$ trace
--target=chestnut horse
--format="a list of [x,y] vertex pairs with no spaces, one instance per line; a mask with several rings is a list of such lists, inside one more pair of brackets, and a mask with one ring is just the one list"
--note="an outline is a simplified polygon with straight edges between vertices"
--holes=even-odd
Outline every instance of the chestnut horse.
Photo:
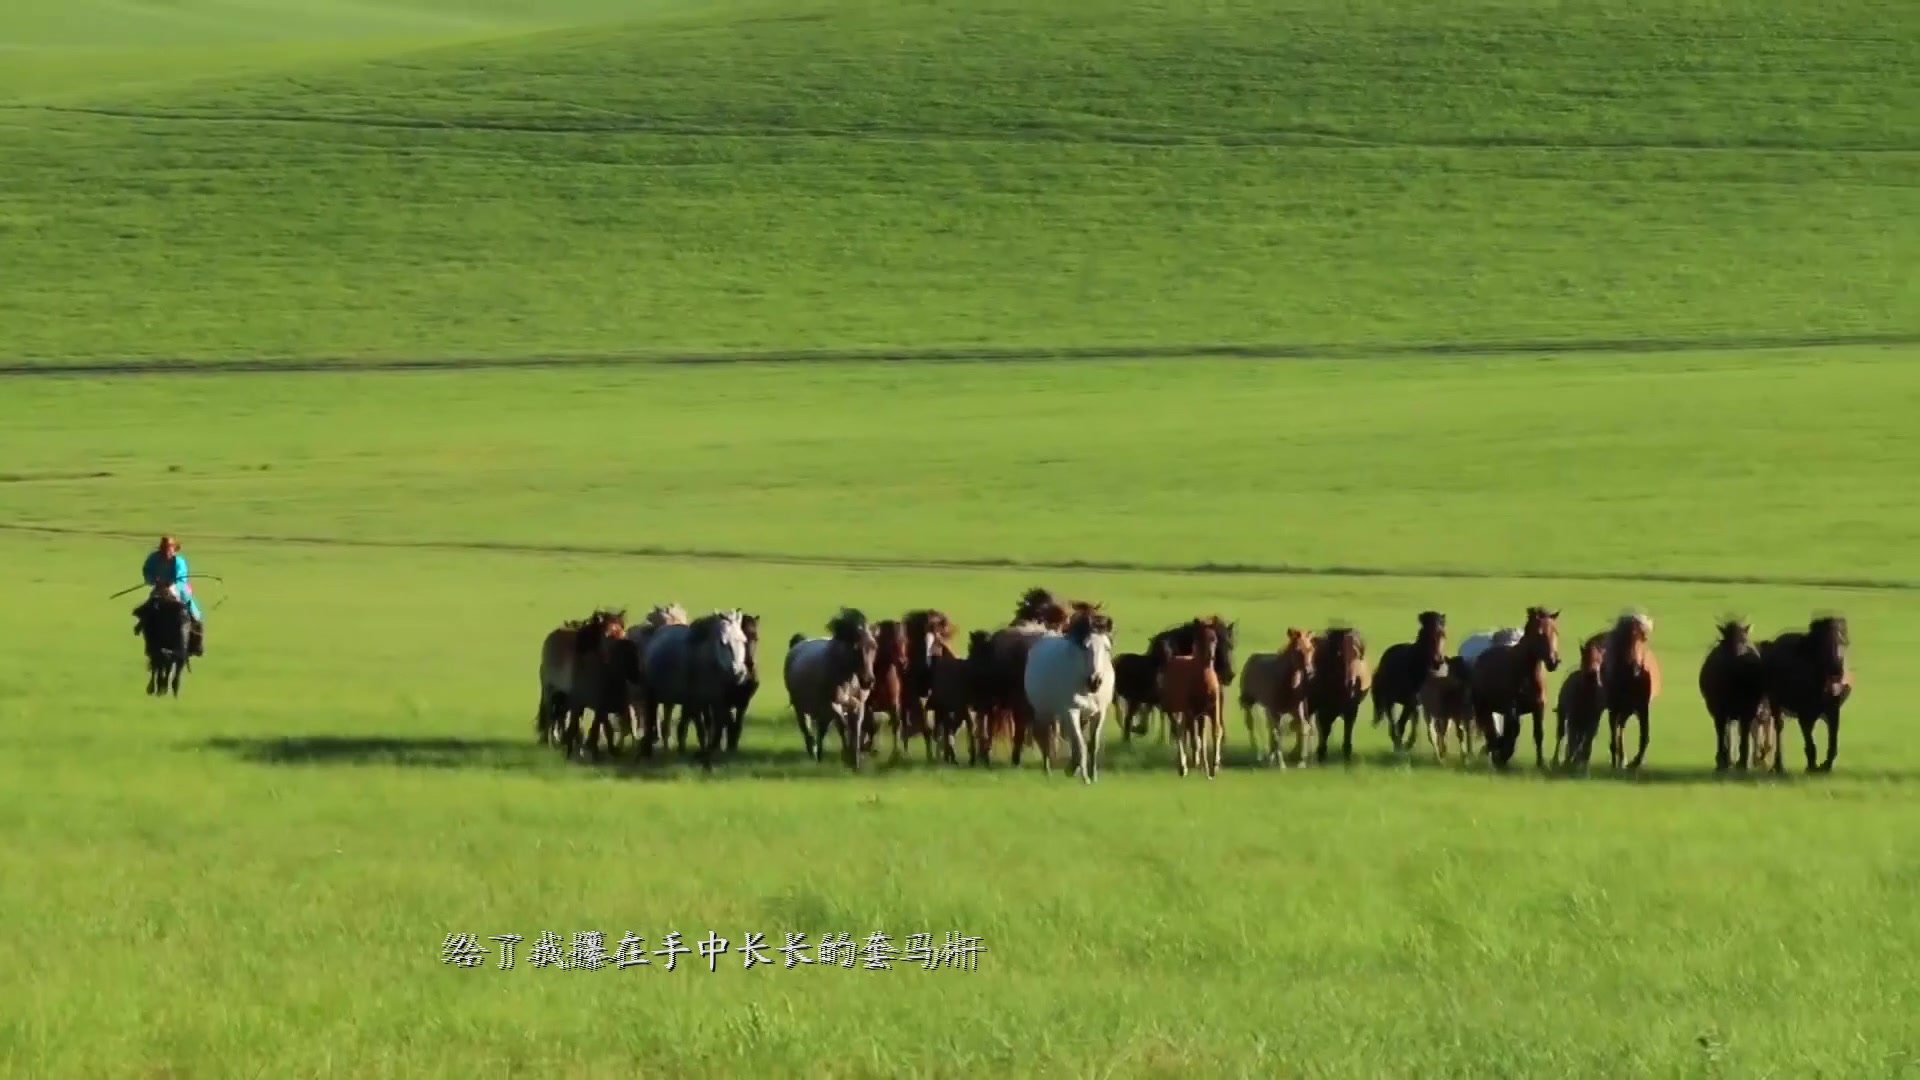
[[1759,650],[1751,641],[1749,623],[1739,619],[1729,619],[1716,626],[1720,638],[1705,656],[1699,675],[1699,689],[1714,726],[1716,739],[1715,762],[1717,771],[1725,771],[1734,762],[1731,746],[1737,728],[1739,769],[1746,770],[1749,766],[1751,748],[1754,763],[1763,767],[1774,756],[1777,745],[1777,724],[1766,708],[1766,670]]
[[1313,677],[1308,683],[1309,709],[1318,728],[1316,758],[1325,762],[1328,742],[1336,719],[1344,721],[1343,758],[1350,762],[1352,758],[1352,730],[1360,708],[1370,688],[1370,678],[1365,657],[1364,639],[1357,629],[1342,626],[1330,628],[1314,639]]
[[[902,727],[906,696],[905,682],[909,659],[908,642],[903,622],[889,619],[874,623],[876,651],[874,663],[874,682],[865,702],[864,750],[871,753],[879,728],[879,716],[884,713],[888,716],[893,759],[898,760],[904,751]],[[927,757],[931,761],[932,745],[930,737],[927,742]]]
[[1556,734],[1553,762],[1560,762],[1563,739],[1566,748],[1565,763],[1569,770],[1577,768],[1584,774],[1587,769],[1601,717],[1607,702],[1607,689],[1603,677],[1604,649],[1601,634],[1585,641],[1581,648],[1579,669],[1570,673],[1563,682],[1556,701]]
[[1187,775],[1190,752],[1196,765],[1204,766],[1209,780],[1218,773],[1223,728],[1223,691],[1215,666],[1219,657],[1221,632],[1214,622],[1200,622],[1192,635],[1193,649],[1185,655],[1175,654],[1172,640],[1161,640],[1161,701],[1174,726],[1179,776]]
[[1258,653],[1249,657],[1241,672],[1239,699],[1247,725],[1250,745],[1257,751],[1259,743],[1253,715],[1254,705],[1260,706],[1265,716],[1270,748],[1263,760],[1286,767],[1281,746],[1283,727],[1290,726],[1295,730],[1298,760],[1304,765],[1310,763],[1312,734],[1315,729],[1308,716],[1308,689],[1313,677],[1313,638],[1307,630],[1295,627],[1287,630],[1287,644],[1280,650]]
[[[1604,637],[1604,682],[1607,716],[1611,732],[1610,757],[1614,768],[1638,769],[1648,749],[1651,702],[1658,696],[1661,686],[1660,668],[1649,643],[1654,621],[1649,616],[1629,612],[1621,615]],[[1639,748],[1630,763],[1625,760],[1625,726],[1629,718],[1637,718],[1639,726]]]
[[1416,739],[1413,723],[1419,709],[1420,691],[1429,675],[1446,665],[1446,619],[1444,613],[1428,610],[1418,616],[1419,628],[1413,643],[1395,643],[1383,652],[1373,674],[1372,690],[1374,725],[1387,721],[1394,751],[1411,751]]
[[[1143,654],[1151,665],[1154,690],[1152,697],[1156,701],[1160,698],[1159,684],[1166,657],[1172,655],[1191,655],[1196,647],[1197,635],[1202,626],[1209,626],[1213,629],[1217,646],[1215,656],[1215,674],[1222,687],[1232,687],[1236,674],[1232,661],[1237,624],[1224,620],[1218,615],[1196,617],[1185,623],[1163,630],[1151,638]],[[1163,711],[1163,720],[1170,721]]]

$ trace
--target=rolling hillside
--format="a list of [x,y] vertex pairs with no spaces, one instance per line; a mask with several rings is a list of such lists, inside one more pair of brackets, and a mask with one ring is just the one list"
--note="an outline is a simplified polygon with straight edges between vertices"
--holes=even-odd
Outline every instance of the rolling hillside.
[[1920,336],[1920,143],[1920,16],[1910,5],[1852,0],[1814,6],[1750,2],[1398,3],[1359,9],[1329,2],[820,3],[282,5],[241,20],[221,2],[133,5],[137,19],[35,0],[0,18],[15,64],[0,79],[0,233],[14,256],[0,284],[0,358],[558,355],[743,350],[1496,344],[1659,340],[1673,345]]

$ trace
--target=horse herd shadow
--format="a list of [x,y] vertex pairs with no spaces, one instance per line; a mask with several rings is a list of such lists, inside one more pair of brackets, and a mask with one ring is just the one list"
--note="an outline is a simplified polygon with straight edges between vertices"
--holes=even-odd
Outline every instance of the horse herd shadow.
[[[638,759],[627,749],[612,757],[566,762],[557,749],[527,740],[491,738],[342,736],[318,734],[278,737],[220,737],[192,743],[187,749],[227,753],[248,764],[287,767],[377,767],[543,773],[566,772],[643,781],[680,780],[695,777],[724,781],[758,779],[853,779],[835,743],[817,764],[798,746],[767,747],[745,743],[736,751],[718,756],[708,772],[693,757],[663,750]],[[1905,784],[1920,781],[1920,772],[1885,768],[1837,768],[1831,773],[1810,775],[1790,761],[1784,774],[1756,770],[1719,772],[1709,765],[1646,765],[1636,771],[1614,770],[1603,762],[1582,776],[1540,770],[1519,762],[1502,774],[1481,761],[1464,767],[1455,759],[1437,763],[1430,754],[1397,755],[1389,750],[1357,750],[1351,763],[1342,761],[1337,749],[1305,772],[1361,770],[1384,773],[1427,772],[1517,781],[1651,785]],[[918,773],[949,776],[1009,773],[1006,747],[998,746],[992,767],[972,767],[961,765],[928,764],[918,747],[896,760],[884,745],[862,763],[863,774]],[[1101,774],[1174,773],[1171,747],[1150,739],[1115,743],[1102,747]],[[1244,744],[1226,748],[1222,773],[1282,773],[1261,763]],[[1018,771],[1038,773],[1039,761],[1030,749]],[[1065,750],[1055,770],[1064,772]]]

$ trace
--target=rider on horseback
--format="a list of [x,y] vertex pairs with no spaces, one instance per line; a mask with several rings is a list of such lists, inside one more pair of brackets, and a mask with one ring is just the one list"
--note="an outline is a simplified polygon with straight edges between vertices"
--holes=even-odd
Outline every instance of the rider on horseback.
[[155,550],[149,553],[143,565],[142,575],[145,583],[157,590],[170,589],[185,605],[192,624],[189,642],[189,656],[203,656],[204,626],[201,610],[190,586],[187,562],[173,536],[162,536]]

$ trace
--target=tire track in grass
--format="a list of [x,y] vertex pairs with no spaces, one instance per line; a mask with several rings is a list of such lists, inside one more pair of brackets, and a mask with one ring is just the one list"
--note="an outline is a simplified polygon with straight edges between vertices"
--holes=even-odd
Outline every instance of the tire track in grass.
[[[1359,578],[1389,580],[1538,581],[1742,586],[1890,592],[1920,592],[1920,580],[1895,578],[1823,577],[1584,570],[1505,570],[1435,567],[1316,566],[1282,563],[1170,562],[1086,559],[1028,559],[1002,556],[940,557],[817,555],[644,545],[627,546],[434,539],[379,539],[310,535],[195,532],[200,540],[242,544],[297,545],[339,549],[467,552],[501,554],[592,556],[857,570],[1079,572],[1241,577]],[[151,540],[151,532],[0,522],[0,532],[72,537]]]
[[0,377],[25,378],[83,375],[166,375],[360,373],[752,364],[857,363],[1019,363],[1041,361],[1093,361],[1222,359],[1274,361],[1482,357],[1714,352],[1920,346],[1920,333],[1799,335],[1736,335],[1696,338],[1674,337],[1359,344],[1355,343],[1296,344],[1272,343],[1125,344],[1060,347],[978,347],[874,349],[803,349],[699,352],[374,359],[322,358],[276,359],[255,358],[116,360],[0,360]]

